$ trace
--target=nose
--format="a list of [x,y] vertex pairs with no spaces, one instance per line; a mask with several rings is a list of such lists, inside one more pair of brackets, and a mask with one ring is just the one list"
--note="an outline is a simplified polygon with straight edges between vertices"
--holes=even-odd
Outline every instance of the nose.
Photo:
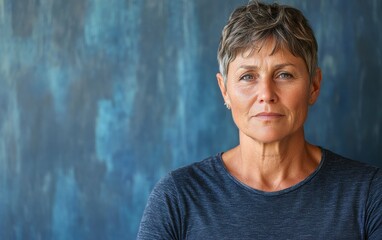
[[267,80],[261,81],[258,83],[258,101],[261,103],[273,103],[277,102],[278,98],[275,89],[276,88],[275,84],[272,80],[268,79]]

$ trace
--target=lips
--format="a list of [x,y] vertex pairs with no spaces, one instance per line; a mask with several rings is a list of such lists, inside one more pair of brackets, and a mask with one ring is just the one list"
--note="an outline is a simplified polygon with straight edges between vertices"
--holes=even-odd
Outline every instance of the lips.
[[258,119],[263,120],[276,120],[281,118],[285,116],[284,115],[279,113],[273,112],[262,112],[257,114],[254,116]]

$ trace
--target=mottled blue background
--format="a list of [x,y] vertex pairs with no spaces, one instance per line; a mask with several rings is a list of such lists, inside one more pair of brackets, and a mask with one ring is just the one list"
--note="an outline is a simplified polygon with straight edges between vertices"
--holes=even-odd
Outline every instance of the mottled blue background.
[[[224,107],[215,79],[217,69],[216,52],[221,30],[232,8],[248,1],[212,0],[0,0],[0,239],[134,239],[148,194],[157,180],[170,170],[227,149],[237,144],[237,134],[229,113]],[[346,156],[376,165],[382,166],[382,34],[382,2],[349,0],[293,1],[283,1],[300,8],[310,20],[320,45],[319,56],[324,78],[319,102],[312,108],[306,127],[307,137],[311,142],[326,147]]]

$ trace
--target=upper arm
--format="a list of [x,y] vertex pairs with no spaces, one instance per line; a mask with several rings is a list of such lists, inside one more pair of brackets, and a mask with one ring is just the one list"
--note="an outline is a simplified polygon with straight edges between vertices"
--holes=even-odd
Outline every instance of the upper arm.
[[146,239],[179,239],[180,237],[181,215],[178,200],[177,190],[172,178],[171,175],[167,175],[157,183],[150,195],[145,209],[143,215],[138,233],[137,239],[141,240]]

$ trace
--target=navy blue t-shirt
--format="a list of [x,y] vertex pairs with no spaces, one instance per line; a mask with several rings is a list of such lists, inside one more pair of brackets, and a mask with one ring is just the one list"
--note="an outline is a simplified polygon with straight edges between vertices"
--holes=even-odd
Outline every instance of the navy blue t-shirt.
[[165,177],[156,185],[149,198],[141,223],[137,239],[199,239],[207,240],[236,239],[344,239],[382,239],[382,172],[378,168],[344,158],[327,150],[323,149],[322,159],[317,169],[311,175],[301,182],[289,188],[275,192],[265,192],[253,189],[240,182],[229,173],[225,167],[220,154],[183,168],[173,171]]

